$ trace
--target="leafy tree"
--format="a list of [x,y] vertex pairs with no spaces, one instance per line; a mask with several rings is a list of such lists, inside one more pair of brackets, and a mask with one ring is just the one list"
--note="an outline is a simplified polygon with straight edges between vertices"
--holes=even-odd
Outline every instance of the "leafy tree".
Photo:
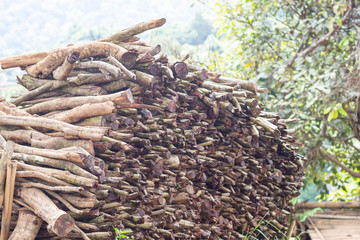
[[[343,189],[342,198],[353,199],[359,196],[360,172],[360,138],[359,134],[360,114],[359,76],[360,70],[360,2],[353,0],[306,0],[302,1],[290,0],[241,0],[235,1],[219,0],[216,4],[218,35],[222,37],[222,41],[224,52],[216,52],[211,68],[228,72],[230,68],[237,77],[259,82],[261,86],[266,87],[270,90],[262,99],[266,107],[282,114],[282,118],[297,119],[297,140],[302,152],[308,159],[308,178],[320,187],[323,198],[329,193],[329,189]],[[334,198],[341,197],[333,194]]]

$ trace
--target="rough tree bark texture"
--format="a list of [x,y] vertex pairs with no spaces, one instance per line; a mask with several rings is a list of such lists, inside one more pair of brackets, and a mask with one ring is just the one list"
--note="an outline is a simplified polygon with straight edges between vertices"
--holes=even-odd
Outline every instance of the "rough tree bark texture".
[[122,63],[128,68],[132,67],[136,63],[137,54],[133,52],[127,50],[117,45],[111,43],[101,42],[91,42],[89,43],[79,44],[56,50],[52,52],[46,57],[37,63],[26,68],[26,71],[32,76],[36,77],[45,78],[57,67],[62,64],[67,56],[73,52],[80,52],[80,59],[102,55],[103,56],[112,56]]
[[48,223],[48,230],[62,237],[66,236],[69,232],[73,230],[75,222],[73,218],[68,214],[57,207],[50,198],[45,195],[41,190],[34,188],[22,188],[18,190],[18,194],[27,204],[33,208],[35,213],[45,221]]

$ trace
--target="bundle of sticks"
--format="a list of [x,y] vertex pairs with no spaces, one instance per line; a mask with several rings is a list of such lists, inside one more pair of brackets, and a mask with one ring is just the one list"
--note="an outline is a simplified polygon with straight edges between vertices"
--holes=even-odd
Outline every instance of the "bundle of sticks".
[[[258,102],[258,94],[266,91],[253,82],[229,78],[188,63],[188,55],[179,61],[171,61],[162,53],[159,45],[153,47],[140,42],[135,35],[164,24],[165,18],[135,25],[108,38],[94,42],[72,45],[57,50],[2,59],[1,68],[21,67],[27,71],[18,81],[28,92],[7,102],[4,98],[0,103],[0,140],[2,146],[0,168],[0,199],[4,201],[1,233],[14,239],[114,239],[113,227],[132,230],[132,236],[137,239],[242,239],[245,234],[257,229],[270,239],[279,233],[288,231],[288,218],[294,210],[289,200],[298,195],[304,173],[303,159],[295,154],[293,131],[285,125],[294,119],[281,119],[278,113],[265,112]],[[6,167],[10,178],[4,180]]]

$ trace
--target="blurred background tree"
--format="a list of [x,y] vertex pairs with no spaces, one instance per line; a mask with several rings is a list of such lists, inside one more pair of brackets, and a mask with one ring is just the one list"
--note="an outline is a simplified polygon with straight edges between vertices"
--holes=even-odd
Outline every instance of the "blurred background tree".
[[218,35],[221,39],[222,50],[214,53],[211,69],[228,73],[231,71],[233,75],[239,78],[258,82],[263,87],[267,87],[270,91],[261,97],[266,108],[281,113],[283,118],[299,119],[293,126],[298,130],[297,139],[301,154],[306,155],[308,162],[306,183],[317,184],[322,199],[335,200],[357,200],[360,192],[360,138],[359,134],[360,114],[359,80],[360,28],[359,1],[307,0],[302,1],[290,0],[247,0],[227,1],[216,2]]

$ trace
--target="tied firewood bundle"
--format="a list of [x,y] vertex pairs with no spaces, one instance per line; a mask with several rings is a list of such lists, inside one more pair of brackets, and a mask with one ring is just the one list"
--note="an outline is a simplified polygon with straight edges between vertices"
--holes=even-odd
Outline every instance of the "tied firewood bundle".
[[[72,45],[57,50],[2,59],[2,68],[21,67],[28,72],[17,80],[28,92],[7,102],[3,99],[0,103],[0,116],[2,156],[0,164],[0,194],[9,186],[13,188],[13,199],[9,199],[10,194],[1,195],[4,205],[2,226],[12,239],[114,239],[113,227],[131,230],[135,239],[239,239],[256,228],[270,239],[288,230],[288,218],[293,212],[293,205],[289,201],[299,194],[304,173],[303,159],[295,154],[293,130],[287,128],[286,123],[297,119],[281,119],[278,113],[265,112],[258,101],[258,94],[267,91],[253,82],[224,77],[198,66],[186,63],[188,56],[178,61],[170,61],[162,54],[160,45],[152,47],[138,41],[137,34],[164,24],[165,18],[135,25],[110,37],[94,42]],[[10,174],[9,180],[4,181],[5,166],[16,168]]]

